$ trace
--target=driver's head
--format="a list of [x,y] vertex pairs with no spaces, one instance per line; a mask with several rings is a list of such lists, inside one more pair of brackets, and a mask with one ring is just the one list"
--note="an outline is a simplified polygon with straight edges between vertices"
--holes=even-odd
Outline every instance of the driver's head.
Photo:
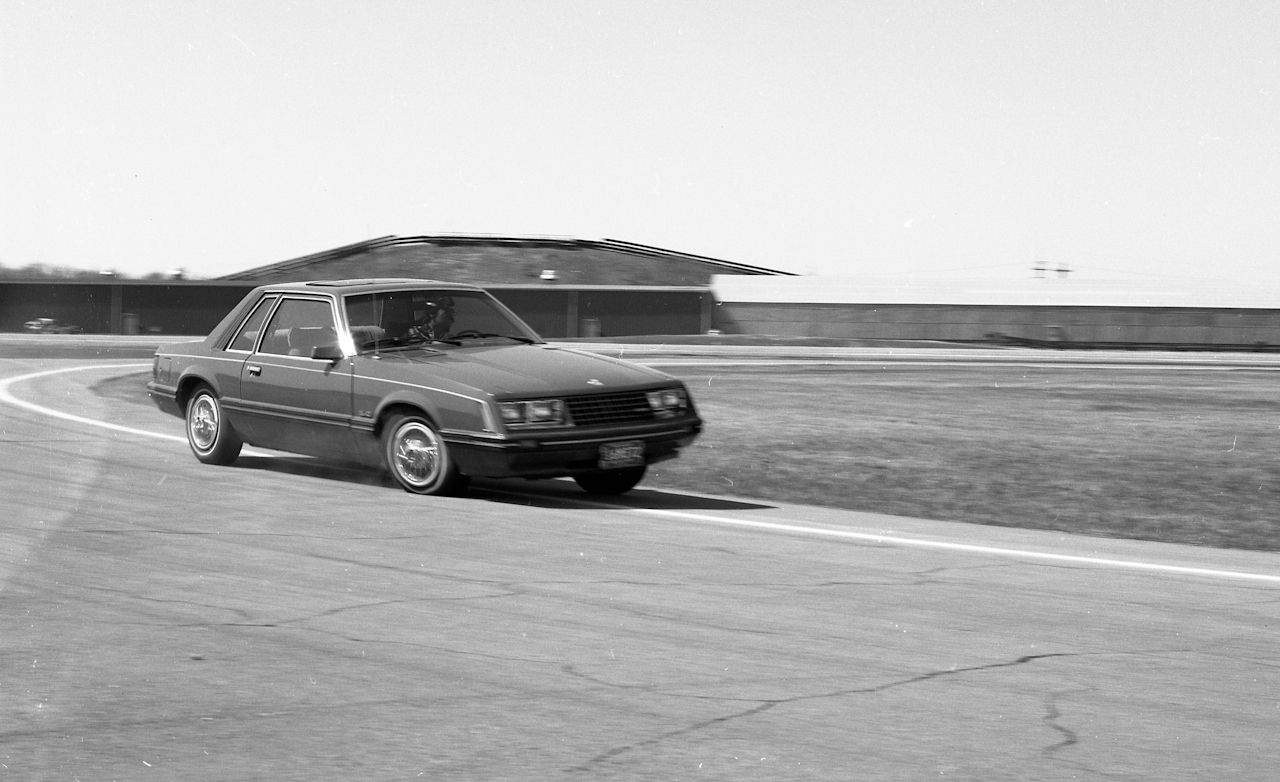
[[454,321],[454,302],[451,296],[440,296],[428,303],[429,310],[424,320],[432,323],[435,328],[442,331],[450,328]]

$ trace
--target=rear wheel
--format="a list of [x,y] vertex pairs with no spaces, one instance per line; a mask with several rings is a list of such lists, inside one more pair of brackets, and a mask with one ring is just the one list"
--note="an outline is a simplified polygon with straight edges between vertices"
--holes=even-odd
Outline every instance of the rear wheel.
[[393,478],[407,491],[419,494],[437,495],[458,492],[465,486],[466,478],[460,474],[450,456],[448,447],[430,421],[418,415],[395,415],[388,421],[383,434],[383,454],[386,465]]
[[209,464],[226,465],[234,462],[242,449],[242,440],[226,420],[217,395],[208,386],[199,386],[188,400],[185,419],[187,438],[191,449],[199,461]]
[[617,495],[625,493],[635,487],[643,478],[646,470],[645,466],[637,466],[628,468],[596,471],[588,473],[582,473],[574,475],[574,479],[582,489],[589,493],[607,495]]

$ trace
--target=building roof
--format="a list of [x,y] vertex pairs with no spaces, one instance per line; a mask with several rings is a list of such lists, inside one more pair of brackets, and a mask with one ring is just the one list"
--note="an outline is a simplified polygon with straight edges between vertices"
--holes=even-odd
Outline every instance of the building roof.
[[[257,281],[275,280],[287,277],[312,277],[325,275],[323,266],[346,259],[372,255],[380,251],[417,246],[455,247],[536,248],[542,250],[593,250],[642,259],[650,259],[687,264],[701,268],[707,279],[713,274],[792,276],[792,273],[624,241],[609,239],[591,240],[546,236],[506,236],[443,234],[407,237],[385,236],[238,272],[218,278],[224,280]],[[376,275],[379,270],[371,268],[370,274]]]

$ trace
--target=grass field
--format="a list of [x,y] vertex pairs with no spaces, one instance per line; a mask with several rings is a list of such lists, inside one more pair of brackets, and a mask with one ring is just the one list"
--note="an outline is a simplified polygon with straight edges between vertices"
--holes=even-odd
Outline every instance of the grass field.
[[1280,550],[1280,418],[1275,373],[1248,371],[1190,372],[1166,369],[976,368],[956,367],[681,370],[707,423],[704,435],[681,459],[653,466],[645,485],[804,503],[926,518],[1245,549]]
[[[936,519],[1233,548],[1280,551],[1280,406],[1276,400],[1277,373],[1239,370],[1190,372],[1173,369],[979,368],[956,366],[681,370],[674,372],[688,383],[706,423],[704,435],[678,459],[653,466],[642,488],[668,488]],[[97,392],[151,408],[141,389],[145,373],[98,385]]]

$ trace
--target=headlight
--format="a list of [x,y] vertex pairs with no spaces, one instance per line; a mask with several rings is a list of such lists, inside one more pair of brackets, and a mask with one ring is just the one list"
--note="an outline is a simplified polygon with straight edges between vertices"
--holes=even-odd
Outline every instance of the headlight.
[[532,400],[499,403],[499,409],[503,422],[509,426],[552,426],[564,424],[564,404],[562,400],[556,399]]
[[646,395],[649,405],[657,417],[672,417],[684,411],[687,407],[687,397],[684,389],[667,389],[649,392]]

